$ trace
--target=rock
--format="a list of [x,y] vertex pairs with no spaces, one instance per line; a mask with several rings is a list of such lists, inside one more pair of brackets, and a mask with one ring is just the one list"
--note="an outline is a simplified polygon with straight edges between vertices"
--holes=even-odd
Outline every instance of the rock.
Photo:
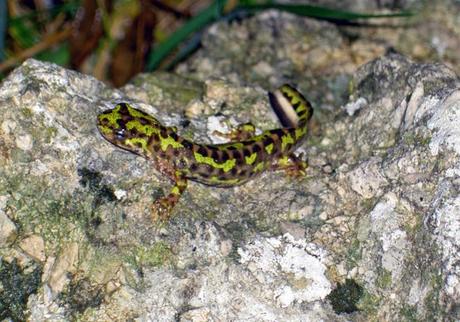
[[250,245],[237,251],[241,257],[240,261],[254,276],[257,282],[263,285],[265,296],[271,296],[279,306],[285,308],[290,306],[294,303],[299,304],[312,302],[324,299],[331,290],[331,285],[325,275],[326,267],[321,261],[326,255],[323,250],[317,249],[315,245],[309,245],[300,240],[295,240],[290,234],[286,234],[282,237],[264,239],[252,241]]
[[61,292],[69,281],[69,274],[75,273],[77,268],[79,249],[78,243],[71,243],[63,248],[59,256],[53,266],[51,272],[48,283],[50,287],[54,294],[57,294]]
[[40,262],[44,262],[45,260],[45,246],[44,241],[42,237],[37,235],[31,235],[22,240],[19,244],[19,246],[23,251],[36,260]]
[[381,195],[384,187],[388,185],[387,181],[383,175],[379,172],[380,170],[379,162],[381,162],[381,160],[377,158],[373,158],[366,161],[361,164],[356,168],[349,172],[347,176],[350,183],[350,187],[364,198],[368,199],[374,197]]
[[16,226],[8,217],[4,212],[2,208],[4,207],[0,207],[0,247],[4,247],[10,245],[15,239],[17,235],[17,230]]
[[[235,23],[219,22],[204,35],[204,48],[178,68],[187,78],[169,73],[144,74],[120,90],[111,89],[95,79],[51,64],[29,60],[5,78],[0,86],[0,215],[2,231],[1,256],[26,268],[32,257],[43,264],[43,273],[27,303],[26,318],[30,321],[79,319],[83,321],[114,320],[191,320],[276,321],[459,320],[460,282],[458,249],[460,164],[459,131],[459,77],[444,64],[416,62],[386,49],[397,45],[354,38],[356,30],[271,11]],[[160,227],[149,221],[149,209],[153,200],[171,188],[170,180],[152,169],[150,162],[117,148],[102,139],[95,126],[97,113],[125,100],[179,129],[179,133],[199,142],[216,142],[213,131],[251,120],[259,130],[279,127],[265,92],[285,82],[296,83],[316,107],[309,137],[300,149],[310,162],[306,177],[291,178],[282,172],[269,172],[236,188],[222,189],[191,183],[176,208],[172,220]],[[417,42],[412,30],[395,28],[393,37],[408,36],[411,44]],[[455,24],[437,39],[451,39]],[[46,258],[42,255],[46,240]]]
[[209,321],[210,315],[210,310],[207,308],[196,308],[198,309],[193,309],[189,311],[188,311],[181,315],[180,321],[183,322],[187,321],[188,322],[204,322]]

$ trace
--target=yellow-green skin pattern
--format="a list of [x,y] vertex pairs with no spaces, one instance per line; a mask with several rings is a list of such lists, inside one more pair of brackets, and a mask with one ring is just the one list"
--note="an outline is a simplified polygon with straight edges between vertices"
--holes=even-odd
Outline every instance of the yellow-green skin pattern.
[[[175,128],[163,126],[153,117],[125,103],[117,104],[113,109],[105,111],[98,116],[98,129],[105,139],[114,145],[142,156],[152,161],[157,169],[175,181],[175,185],[172,190],[170,195],[160,202],[159,206],[164,207],[166,212],[170,211],[186,187],[188,179],[214,186],[227,187],[241,184],[270,168],[281,168],[289,166],[289,158],[294,158],[292,153],[307,134],[307,122],[312,115],[313,109],[306,99],[295,88],[283,84],[276,92],[286,99],[297,118],[295,127],[277,129],[265,131],[261,134],[242,141],[214,145],[194,143],[178,135]],[[274,110],[286,107],[280,107],[274,95],[270,93],[270,99]]]

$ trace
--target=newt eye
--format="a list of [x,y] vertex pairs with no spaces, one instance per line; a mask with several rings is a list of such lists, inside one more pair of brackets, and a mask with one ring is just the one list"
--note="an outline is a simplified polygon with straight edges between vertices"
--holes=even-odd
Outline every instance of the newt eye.
[[124,140],[126,138],[125,129],[118,129],[120,130],[116,130],[115,133],[116,139],[120,140]]

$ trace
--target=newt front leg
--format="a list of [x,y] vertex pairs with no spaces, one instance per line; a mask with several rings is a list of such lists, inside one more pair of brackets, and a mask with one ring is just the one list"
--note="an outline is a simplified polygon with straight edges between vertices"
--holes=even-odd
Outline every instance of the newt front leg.
[[169,220],[171,216],[173,209],[179,200],[182,194],[187,187],[188,182],[183,172],[176,170],[174,176],[174,181],[175,183],[168,195],[155,200],[151,207],[151,217],[154,222],[160,221],[165,222]]

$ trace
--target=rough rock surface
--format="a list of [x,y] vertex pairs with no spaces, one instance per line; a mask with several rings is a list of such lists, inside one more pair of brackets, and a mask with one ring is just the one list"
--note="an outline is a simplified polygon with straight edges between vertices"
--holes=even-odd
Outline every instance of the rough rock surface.
[[[296,75],[301,90],[317,105],[309,140],[301,147],[311,163],[306,178],[292,179],[281,173],[268,173],[238,188],[219,189],[191,183],[169,224],[159,228],[150,222],[147,210],[152,200],[170,188],[170,183],[153,170],[147,161],[116,148],[102,139],[94,125],[97,113],[119,101],[127,101],[169,123],[178,126],[182,134],[200,141],[218,141],[213,132],[250,120],[263,130],[277,126],[261,84],[243,86],[238,78],[209,79],[204,82],[169,74],[144,75],[121,90],[112,90],[93,78],[30,59],[6,78],[0,87],[0,214],[10,237],[0,243],[0,310],[0,317],[38,321],[63,321],[77,318],[84,321],[276,321],[459,320],[460,284],[459,256],[460,198],[460,80],[452,70],[441,64],[416,63],[399,54],[388,54],[363,66],[345,78],[349,92],[338,91],[327,99],[341,107],[328,112],[329,104],[318,98],[327,94],[311,85],[309,76]],[[290,80],[288,71],[283,79]]]

